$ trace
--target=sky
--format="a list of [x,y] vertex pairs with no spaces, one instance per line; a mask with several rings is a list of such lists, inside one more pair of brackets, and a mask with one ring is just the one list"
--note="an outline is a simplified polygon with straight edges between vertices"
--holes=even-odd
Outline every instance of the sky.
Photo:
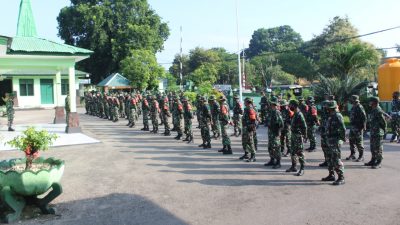
[[[196,47],[210,48],[215,47],[222,47],[233,53],[238,51],[238,42],[241,49],[247,47],[254,31],[260,28],[269,28],[284,25],[289,25],[302,36],[303,40],[308,41],[315,35],[320,34],[334,16],[348,16],[351,22],[358,30],[360,35],[393,27],[400,26],[400,17],[399,13],[400,0],[386,0],[382,1],[376,0],[287,0],[237,0],[238,12],[238,17],[236,17],[236,0],[147,0],[163,21],[168,23],[170,30],[170,37],[165,43],[163,51],[157,54],[158,62],[167,68],[172,61],[175,55],[179,53],[181,36],[180,31],[181,25],[183,30],[182,34],[183,40],[182,46],[184,55]],[[63,42],[57,35],[57,17],[61,8],[70,5],[70,0],[31,0],[39,36],[51,40]],[[0,35],[15,36],[18,14],[19,0],[0,0]],[[392,47],[400,43],[400,29],[397,29],[361,38],[379,48]],[[389,50],[388,56],[400,55],[394,50]],[[237,35],[237,27],[236,18],[238,18],[239,30],[239,35]]]

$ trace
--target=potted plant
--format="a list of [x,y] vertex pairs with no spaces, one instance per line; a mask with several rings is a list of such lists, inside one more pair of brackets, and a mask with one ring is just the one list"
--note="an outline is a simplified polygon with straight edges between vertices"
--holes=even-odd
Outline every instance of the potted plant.
[[[16,137],[12,140],[7,142],[10,146],[17,148],[25,153],[25,158],[13,159],[0,161],[0,198],[5,206],[9,209],[10,213],[1,215],[5,220],[5,222],[12,222],[19,219],[22,211],[26,204],[33,204],[39,207],[44,214],[55,214],[54,209],[48,207],[48,204],[59,195],[62,193],[60,182],[64,169],[64,161],[51,158],[46,159],[39,157],[40,151],[48,150],[52,143],[59,137],[55,134],[51,134],[44,130],[39,131],[32,127],[30,127],[22,133],[24,134]],[[45,197],[39,199],[37,196],[45,193],[53,188]]]

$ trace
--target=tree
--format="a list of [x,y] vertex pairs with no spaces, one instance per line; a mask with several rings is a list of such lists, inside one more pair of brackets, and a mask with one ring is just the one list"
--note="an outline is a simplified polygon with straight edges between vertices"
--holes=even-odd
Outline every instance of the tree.
[[207,84],[213,84],[216,82],[217,78],[218,71],[215,65],[210,63],[206,63],[197,68],[197,69],[190,74],[190,80],[192,80],[197,87]]
[[221,60],[218,54],[212,50],[207,50],[203,48],[197,47],[196,48],[190,51],[189,56],[188,67],[189,65],[189,73],[193,72],[201,66],[205,64],[212,64],[215,66],[220,66],[217,64],[221,63]]
[[314,61],[312,59],[308,58],[300,53],[294,53],[296,52],[291,53],[283,53],[276,56],[280,66],[282,66],[282,70],[286,72],[286,73],[293,74],[295,77],[300,78],[305,78],[310,81],[314,80],[317,74],[317,71],[318,67]]
[[300,47],[303,42],[300,34],[296,32],[288,25],[283,25],[285,26],[281,26],[267,29],[261,28],[255,31],[254,32],[250,41],[249,47],[246,51],[246,55],[250,58],[254,57],[264,52],[275,52],[275,53],[283,51],[292,50]]
[[182,57],[178,54],[176,54],[174,58],[172,66],[169,69],[170,74],[171,74],[175,77],[177,81],[180,81],[180,62],[182,62],[182,66],[183,84],[186,80],[186,76],[189,75],[189,66],[188,64],[189,60],[189,56],[183,54]]
[[163,68],[158,64],[155,55],[149,50],[132,50],[130,56],[124,59],[121,63],[122,72],[128,79],[132,81],[132,86],[137,89],[142,90],[147,88],[150,89],[158,89],[159,78],[165,77],[165,72]]
[[169,37],[169,28],[149,5],[147,0],[70,0],[72,5],[62,8],[57,19],[58,21],[59,36],[68,44],[93,50],[94,54],[87,60],[83,61],[78,64],[78,68],[84,70],[93,74],[92,79],[96,82],[113,72],[120,71],[121,61],[128,57],[132,50],[147,50],[153,54],[163,49],[164,41]]

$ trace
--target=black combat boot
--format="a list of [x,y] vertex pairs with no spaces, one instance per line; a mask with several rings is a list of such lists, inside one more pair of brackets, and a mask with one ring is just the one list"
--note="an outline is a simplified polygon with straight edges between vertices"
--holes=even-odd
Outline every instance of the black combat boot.
[[277,169],[281,168],[281,162],[280,161],[282,160],[278,159],[277,158],[275,165],[271,168],[273,169]]
[[335,175],[333,171],[330,171],[328,176],[324,178],[320,179],[323,181],[335,181]]
[[225,145],[223,145],[223,148],[219,150],[218,151],[218,152],[222,152],[226,151],[227,146]]
[[187,137],[181,141],[188,141],[189,140],[189,136],[185,136]]
[[242,132],[240,128],[239,128],[237,137],[238,136],[240,136]]
[[397,141],[397,137],[396,134],[392,134],[392,136],[390,142],[391,143],[392,143]]
[[364,161],[363,152],[364,151],[360,151],[359,153],[359,157],[357,158],[356,162],[360,162]]
[[269,162],[265,163],[264,166],[274,166],[275,164],[275,159],[271,157]]
[[247,159],[247,162],[256,162],[255,153],[251,153],[251,155],[249,159]]
[[286,172],[297,172],[296,165],[297,164],[292,163],[292,165],[288,170],[287,168]]
[[375,158],[371,158],[371,160],[367,163],[363,164],[366,166],[371,166],[375,164],[376,163],[376,159]]
[[8,131],[12,132],[16,130],[14,129],[10,126],[8,129]]
[[140,130],[144,131],[146,130],[146,127],[145,127]]
[[354,150],[353,152],[352,150],[351,153],[346,159],[347,160],[355,160],[356,159],[355,154]]
[[134,122],[133,124],[132,122],[129,126],[129,128],[131,128],[135,126]]
[[246,152],[245,151],[244,155],[239,158],[239,160],[242,160],[249,159],[248,153]]
[[227,147],[226,151],[223,152],[224,155],[231,154],[233,154],[231,147],[231,145],[227,145],[226,147]]
[[179,134],[173,139],[180,140],[182,136],[182,134]]
[[167,130],[164,132],[164,136],[170,136],[171,134],[169,130]]
[[297,176],[303,176],[304,174],[304,166],[301,166],[300,169],[296,175]]
[[327,167],[328,166],[328,162],[327,161],[323,161],[325,162],[319,164],[319,167]]
[[197,147],[204,147],[205,145],[205,143],[202,143],[202,144]]
[[211,148],[211,143],[209,142],[202,148],[207,149]]
[[188,143],[193,143],[193,136],[191,134],[189,137]]
[[125,126],[130,126],[131,124],[131,122],[130,122]]
[[378,160],[372,165],[371,166],[372,169],[376,169],[381,168],[381,160]]
[[345,184],[345,180],[343,175],[341,176],[339,176],[337,180],[332,183],[334,185],[341,185]]

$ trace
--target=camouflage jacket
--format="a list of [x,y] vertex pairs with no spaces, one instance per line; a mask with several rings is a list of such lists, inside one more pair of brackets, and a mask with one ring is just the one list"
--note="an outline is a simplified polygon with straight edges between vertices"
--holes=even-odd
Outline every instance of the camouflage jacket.
[[284,125],[284,124],[281,113],[280,111],[272,109],[270,112],[269,116],[268,131],[275,135],[279,135]]
[[281,113],[283,121],[284,127],[283,125],[283,130],[287,130],[289,129],[291,124],[291,120],[294,114],[294,113],[287,108],[282,108],[281,111]]
[[304,136],[305,136],[307,131],[307,127],[305,119],[302,112],[300,111],[296,112],[295,112],[291,121],[291,132],[294,134],[300,134]]
[[307,126],[310,127],[317,125],[319,123],[317,109],[315,106],[316,105],[310,105],[307,107],[307,111],[305,115],[306,119]]
[[326,134],[329,139],[335,139],[345,141],[345,134],[346,128],[344,122],[343,117],[340,112],[336,112],[332,114],[331,114],[328,119],[325,125],[325,128]]
[[246,106],[244,109],[244,111],[242,120],[242,124],[243,128],[250,128],[250,127],[255,131],[256,122],[257,118],[257,113],[254,107],[250,105],[251,106]]
[[193,119],[192,107],[190,103],[188,102],[187,102],[183,104],[184,112],[183,116],[185,120],[189,120]]
[[353,106],[350,112],[350,118],[351,128],[361,130],[366,126],[367,118],[365,111],[363,107],[359,102],[358,104],[354,105]]
[[213,121],[217,121],[219,120],[220,112],[220,105],[216,102],[215,102],[211,105],[210,103],[210,108]]
[[400,101],[398,98],[397,100],[393,100],[391,104],[392,108],[391,112],[392,116],[396,116],[394,117],[399,116],[400,118]]
[[378,107],[370,111],[369,118],[368,124],[369,122],[370,132],[371,136],[383,136],[386,131],[386,127],[387,125],[386,121],[384,117],[384,113],[382,109],[378,106]]
[[229,105],[226,103],[224,103],[220,105],[220,113],[219,120],[226,123],[229,123],[230,119]]
[[236,101],[232,104],[234,105],[233,108],[233,114],[236,115],[243,115],[243,111],[242,106],[240,102],[236,102]]

